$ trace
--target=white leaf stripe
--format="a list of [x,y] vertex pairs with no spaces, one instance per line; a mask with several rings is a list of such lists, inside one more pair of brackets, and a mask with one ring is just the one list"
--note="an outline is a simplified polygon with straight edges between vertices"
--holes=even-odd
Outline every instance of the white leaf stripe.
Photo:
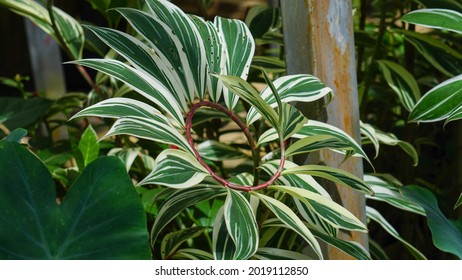
[[347,210],[335,202],[315,193],[299,188],[284,186],[270,186],[270,189],[278,190],[287,193],[296,198],[318,214],[318,216],[336,228],[341,228],[349,230],[368,232],[366,226]]
[[172,94],[157,80],[119,61],[111,59],[86,59],[72,62],[78,64],[95,69],[113,77],[125,83],[134,90],[154,103],[170,114],[180,124],[184,126],[184,119],[180,108]]
[[156,165],[150,174],[139,183],[139,185],[152,184],[156,184],[174,188],[188,188],[199,184],[203,179],[209,175],[208,171],[198,162],[195,157],[182,151],[167,149],[162,152],[156,159]]
[[158,213],[155,219],[151,232],[151,244],[154,244],[161,230],[171,221],[185,209],[190,206],[196,204],[200,202],[209,200],[217,196],[224,195],[226,194],[226,190],[220,186],[218,187],[213,187],[202,185],[198,185],[198,186],[186,189],[182,189],[175,192],[167,198],[160,208]]
[[282,103],[282,108],[280,108],[280,118],[282,134],[284,139],[285,140],[292,136],[293,134],[297,132],[307,123],[308,119],[304,117],[304,115],[297,109],[293,106],[287,103]]
[[213,254],[215,260],[232,260],[233,258],[236,247],[231,237],[228,232],[224,216],[224,207],[222,206],[219,210],[216,216],[214,223],[212,236],[213,248]]
[[246,155],[240,151],[232,147],[220,142],[213,140],[209,140],[202,142],[197,146],[197,150],[202,157],[209,160],[218,161],[234,159],[246,158]]
[[360,121],[360,133],[365,137],[362,142],[366,142],[366,140],[370,141],[373,145],[375,150],[375,158],[378,156],[380,147],[379,141],[377,137],[375,128],[371,125]]
[[305,240],[316,253],[320,259],[324,259],[323,258],[322,252],[318,242],[310,231],[290,208],[279,201],[275,199],[265,195],[253,192],[251,193],[258,197],[273,213],[278,219],[305,239]]
[[132,118],[121,118],[117,120],[103,138],[103,139],[111,136],[125,134],[162,143],[174,145],[194,156],[194,153],[184,137],[175,129],[169,124],[165,123],[169,121],[164,117],[160,117],[161,121],[156,120],[162,115],[158,115],[156,119],[131,117]]
[[234,253],[233,259],[249,259],[257,250],[259,241],[258,226],[251,207],[248,201],[243,195],[236,191],[228,188],[228,195],[224,205],[224,216],[227,229],[229,234],[234,242],[236,249]]
[[[313,76],[305,74],[300,74],[298,75],[289,75],[276,79],[273,83],[279,94],[281,101],[288,103],[292,101],[303,102],[311,102],[327,96],[332,97],[332,90],[319,81],[319,79]],[[265,101],[267,103],[273,108],[277,106],[276,100],[270,88],[268,87],[262,91],[261,96]],[[247,118],[247,123],[251,124],[261,117],[255,109],[251,109],[248,113]]]
[[450,122],[453,121],[457,120],[462,119],[462,104],[455,110],[454,110],[446,120],[445,123],[445,125]]
[[194,92],[190,92],[189,100],[193,100],[195,95],[198,95],[202,100],[204,96],[206,87],[207,62],[204,45],[203,45],[200,34],[190,16],[186,15],[183,11],[168,1],[160,0],[148,0],[147,3],[152,10],[155,18],[160,22],[164,23],[170,27],[174,33],[171,34],[178,37],[180,41],[187,58],[187,60],[182,60],[186,77],[193,77]]
[[189,68],[188,59],[179,38],[175,35],[169,26],[155,18],[151,15],[138,10],[127,8],[120,8],[115,9],[124,16],[130,24],[137,32],[141,36],[147,41],[152,50],[151,55],[165,75],[176,81],[177,86],[181,85],[181,89],[177,94],[182,94],[190,101],[194,95],[195,89],[194,82]]
[[413,11],[403,16],[401,20],[431,28],[447,30],[453,31],[462,34],[462,14],[458,11],[446,9],[421,9],[419,10]]
[[334,227],[325,221],[320,216],[319,218],[319,214],[315,212],[305,204],[296,198],[292,197],[299,213],[305,220],[308,224],[310,229],[314,229],[332,236],[337,236],[338,230],[338,229]]
[[409,243],[400,236],[399,234],[378,211],[372,207],[366,206],[366,211],[367,217],[375,221],[376,222],[391,235],[402,243],[416,258],[421,260],[425,260],[426,258],[422,253]]
[[254,257],[260,260],[311,260],[311,258],[298,252],[281,249],[277,248],[266,247],[262,247],[257,250],[257,251]]
[[148,75],[152,76],[164,85],[172,94],[175,98],[178,104],[180,104],[183,111],[187,111],[187,107],[184,95],[185,90],[179,82],[179,79],[176,73],[172,73],[171,69],[165,66],[166,61],[160,61],[159,57],[146,45],[136,38],[119,31],[107,28],[97,28],[86,26],[86,28],[92,31],[99,38],[110,47],[116,51],[128,61],[132,66]]

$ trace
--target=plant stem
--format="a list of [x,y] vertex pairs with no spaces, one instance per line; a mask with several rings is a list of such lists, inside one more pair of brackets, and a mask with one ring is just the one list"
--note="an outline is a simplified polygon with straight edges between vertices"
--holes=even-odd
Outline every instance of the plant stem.
[[266,188],[274,182],[281,174],[285,160],[285,148],[283,138],[280,136],[281,148],[281,157],[280,164],[276,173],[266,182],[259,185],[249,186],[243,186],[230,182],[219,176],[205,163],[195,147],[193,139],[191,134],[192,120],[195,111],[201,107],[207,106],[218,110],[224,113],[228,116],[241,128],[249,143],[250,144],[254,161],[254,173],[257,171],[259,154],[256,148],[256,145],[251,135],[248,127],[240,120],[238,116],[228,109],[220,104],[207,101],[200,101],[192,106],[187,115],[185,128],[187,140],[198,161],[210,174],[214,179],[224,186],[234,189],[248,192],[250,191],[254,191]]

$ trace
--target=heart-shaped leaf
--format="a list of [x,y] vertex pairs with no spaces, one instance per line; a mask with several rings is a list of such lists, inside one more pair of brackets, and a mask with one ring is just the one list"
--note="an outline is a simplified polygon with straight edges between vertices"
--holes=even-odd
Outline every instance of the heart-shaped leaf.
[[150,259],[150,253],[145,215],[137,193],[120,160],[114,157],[104,157],[96,159],[88,166],[72,185],[61,203],[57,204],[56,191],[52,178],[45,165],[24,146],[3,140],[0,144],[0,156],[2,160],[0,168],[0,204],[2,211],[0,222],[0,259]]

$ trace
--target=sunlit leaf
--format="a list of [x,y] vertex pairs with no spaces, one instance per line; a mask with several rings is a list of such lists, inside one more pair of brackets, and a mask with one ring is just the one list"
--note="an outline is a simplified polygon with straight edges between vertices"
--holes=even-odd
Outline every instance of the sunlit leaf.
[[401,16],[401,20],[407,22],[428,27],[432,28],[453,31],[462,34],[462,13],[453,10],[443,9],[421,9],[410,12],[402,17]]

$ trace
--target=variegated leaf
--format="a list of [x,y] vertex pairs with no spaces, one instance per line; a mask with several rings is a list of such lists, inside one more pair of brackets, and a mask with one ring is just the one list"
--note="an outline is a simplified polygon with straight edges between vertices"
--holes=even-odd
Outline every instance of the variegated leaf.
[[459,75],[443,82],[430,90],[419,100],[410,114],[409,119],[412,122],[432,122],[442,120],[450,117],[455,110],[462,106],[462,75]]
[[[138,39],[125,33],[113,29],[87,26],[85,27],[94,33],[106,44],[113,49],[123,57],[135,68],[149,76],[153,76],[157,80],[164,85],[175,98],[177,103],[181,106],[183,112],[187,111],[187,106],[184,94],[186,92],[178,76],[177,72],[171,70],[172,67],[167,60],[161,60],[160,56],[156,55],[156,52]],[[170,55],[169,53],[163,55]]]
[[[276,79],[273,83],[282,102],[288,103],[292,101],[303,102],[311,102],[317,100],[326,96],[330,99],[333,95],[332,90],[324,85],[319,79],[313,76],[305,74],[301,74],[297,75],[289,75]],[[272,107],[276,107],[277,103],[270,87],[266,87],[261,94],[264,101]],[[261,116],[257,110],[257,108],[251,108],[248,113],[247,118],[247,123],[251,124],[260,118]]]
[[156,184],[174,188],[187,188],[192,187],[200,183],[203,179],[209,175],[208,171],[199,163],[195,157],[182,151],[178,150],[167,149],[160,153],[156,159],[156,165],[153,171],[141,181],[138,185],[152,184]]
[[281,131],[283,139],[285,140],[291,137],[295,133],[299,132],[300,130],[308,121],[300,111],[293,106],[287,103],[282,103],[282,107],[279,112],[280,120]]
[[328,148],[340,148],[344,146],[344,144],[339,142],[334,136],[328,135],[314,135],[312,136],[305,137],[295,142],[288,147],[286,151],[286,155],[289,156],[305,153]]
[[171,115],[179,124],[184,126],[184,119],[179,105],[176,101],[172,94],[162,83],[154,78],[119,61],[111,59],[85,59],[83,60],[75,61],[74,63],[95,69],[115,78],[125,83],[137,92],[157,105]]
[[421,9],[419,10],[413,11],[403,16],[400,20],[407,22],[436,29],[448,30],[462,34],[462,14],[454,10],[442,9]]
[[311,260],[311,258],[298,252],[291,251],[277,248],[266,247],[262,247],[260,248],[259,248],[254,256],[256,259],[263,260]]
[[375,151],[375,159],[379,154],[380,144],[376,134],[376,132],[375,128],[371,125],[360,121],[360,132],[364,137],[362,141],[363,146],[364,144],[369,142],[373,144]]
[[279,130],[279,117],[274,109],[267,104],[260,96],[258,92],[247,82],[241,78],[232,76],[216,76],[223,82],[226,87],[245,101],[251,105],[262,115],[263,115],[265,119],[269,121],[272,126],[278,130]]
[[[25,17],[31,20],[35,24],[52,37],[60,44],[65,44],[64,49],[69,51],[72,59],[81,59],[84,43],[84,32],[80,24],[72,17],[57,7],[52,8],[54,15],[56,27],[60,35],[56,34],[56,30],[54,29],[47,9],[37,1],[33,0],[0,0],[0,6],[3,6],[9,9],[13,12]],[[64,40],[62,41],[58,40],[60,36]]]
[[[224,44],[224,50],[227,57],[225,67],[225,74],[228,75],[239,77],[244,80],[246,80],[255,49],[255,45],[254,40],[247,26],[242,21],[235,19],[228,19],[220,17],[216,17],[214,21],[215,26],[216,26]],[[225,103],[228,108],[232,109],[236,106],[239,96],[235,95],[233,89],[229,88],[225,88],[223,92]]]
[[313,192],[308,191],[304,189],[286,186],[270,186],[270,189],[272,189],[284,192],[296,198],[304,204],[316,212],[318,216],[336,228],[340,228],[348,230],[367,232],[366,226],[347,210],[333,201]]
[[151,244],[154,244],[161,230],[171,221],[186,208],[200,202],[209,200],[215,197],[226,194],[226,190],[220,186],[216,187],[205,185],[198,185],[198,186],[186,189],[179,190],[170,195],[162,205],[155,219],[151,232]]
[[236,149],[230,146],[220,142],[212,140],[207,140],[197,145],[197,150],[202,157],[209,160],[216,161],[220,161],[234,159],[246,158],[247,156],[243,153]]
[[399,192],[398,188],[389,183],[382,179],[376,176],[365,174],[364,177],[365,182],[371,187],[374,192],[374,196],[366,195],[367,199],[382,201],[400,209],[418,214],[425,216],[424,210],[418,205],[402,196]]
[[153,118],[127,117],[118,119],[113,125],[103,138],[103,139],[111,136],[125,134],[157,142],[174,145],[194,156],[194,153],[183,135],[180,134],[169,122],[167,118],[161,115],[157,115],[155,119]]
[[206,89],[207,63],[207,59],[204,45],[201,39],[201,36],[192,18],[176,6],[169,2],[164,0],[147,0],[146,2],[152,11],[154,18],[160,23],[171,29],[170,37],[177,37],[181,43],[182,48],[176,48],[185,52],[186,61],[181,57],[183,70],[186,78],[191,77],[194,87],[192,92],[189,92],[189,100],[193,100],[196,94],[201,99],[203,99]]
[[425,260],[426,258],[422,253],[409,243],[400,236],[399,234],[377,210],[371,207],[367,206],[366,207],[366,211],[367,217],[375,221],[376,222],[392,236],[401,242],[416,259],[421,260]]
[[449,123],[450,122],[462,119],[462,104],[455,110],[454,110],[446,120],[445,123],[445,125]]
[[256,192],[252,192],[252,194],[259,198],[273,213],[277,218],[291,229],[304,238],[304,239],[310,246],[318,256],[320,259],[324,259],[318,242],[310,231],[303,223],[297,215],[287,206],[281,202],[275,199],[265,195]]
[[372,189],[363,181],[357,177],[349,173],[339,169],[326,166],[318,165],[302,165],[304,166],[295,167],[284,170],[281,174],[307,174],[316,177],[320,177],[334,182],[340,184],[347,186],[351,188],[367,194],[373,194]]
[[[206,52],[208,72],[210,74],[215,74],[226,75],[226,69],[227,55],[222,36],[221,37],[216,26],[213,22],[206,21],[202,18],[196,16],[192,16],[198,30],[202,38]],[[220,98],[223,90],[223,83],[216,77],[211,75],[207,75],[207,90],[212,101],[217,103]]]
[[383,74],[385,79],[390,87],[396,92],[401,103],[408,112],[412,110],[415,104],[416,100],[420,100],[420,90],[416,80],[414,78],[405,68],[398,64],[394,62],[385,60],[376,60]]
[[162,259],[171,259],[174,255],[179,246],[183,243],[189,240],[197,237],[204,233],[207,229],[207,227],[190,227],[166,234],[161,243],[161,255]]
[[461,195],[460,195],[458,200],[455,204],[454,209],[458,208],[461,204],[462,206],[462,192]]
[[224,206],[224,217],[227,229],[235,245],[235,251],[233,255],[233,259],[240,260],[249,258],[257,251],[259,238],[258,227],[253,211],[247,199],[237,191],[228,188],[228,194]]
[[218,212],[215,219],[212,238],[214,260],[232,260],[235,253],[236,247],[231,237],[228,232],[224,216],[224,206]]
[[405,141],[399,140],[394,134],[390,133],[386,133],[376,128],[375,131],[376,136],[380,143],[387,145],[393,146],[397,145],[413,159],[414,165],[414,166],[418,165],[418,163],[419,159],[418,154],[414,147],[409,143]]
[[198,249],[189,248],[185,248],[183,249],[179,249],[172,258],[172,259],[179,260],[213,260],[213,255],[208,252]]

